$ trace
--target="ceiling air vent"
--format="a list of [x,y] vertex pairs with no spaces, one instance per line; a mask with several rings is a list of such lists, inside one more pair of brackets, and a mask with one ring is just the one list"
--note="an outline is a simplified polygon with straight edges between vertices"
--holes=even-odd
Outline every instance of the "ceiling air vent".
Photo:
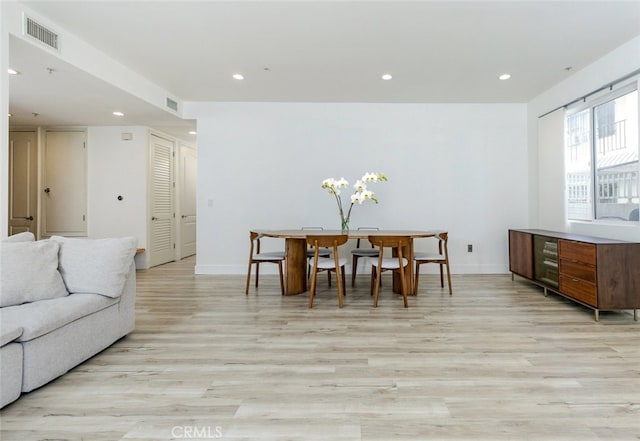
[[166,106],[171,109],[177,112],[178,110],[178,103],[170,98],[167,97],[166,100]]
[[25,17],[25,34],[30,36],[50,47],[56,50],[59,50],[59,35],[28,17]]

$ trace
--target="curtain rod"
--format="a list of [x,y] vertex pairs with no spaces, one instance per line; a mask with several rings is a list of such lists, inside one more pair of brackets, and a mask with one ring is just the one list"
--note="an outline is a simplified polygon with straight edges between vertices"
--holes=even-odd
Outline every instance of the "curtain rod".
[[630,73],[611,82],[606,84],[599,88],[590,92],[583,96],[563,105],[559,106],[554,109],[547,112],[539,116],[538,118],[541,118],[554,112],[562,108],[565,108],[580,101],[582,101],[591,96],[608,88],[612,89],[614,85],[624,81],[632,77],[640,74],[640,68]]

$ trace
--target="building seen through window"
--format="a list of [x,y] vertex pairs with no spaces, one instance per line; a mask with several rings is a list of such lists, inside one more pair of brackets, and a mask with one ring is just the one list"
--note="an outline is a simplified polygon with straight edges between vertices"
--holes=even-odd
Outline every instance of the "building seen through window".
[[620,92],[596,104],[565,114],[565,160],[568,212],[569,219],[582,220],[638,221],[638,209],[640,205],[640,178],[638,116],[638,90]]

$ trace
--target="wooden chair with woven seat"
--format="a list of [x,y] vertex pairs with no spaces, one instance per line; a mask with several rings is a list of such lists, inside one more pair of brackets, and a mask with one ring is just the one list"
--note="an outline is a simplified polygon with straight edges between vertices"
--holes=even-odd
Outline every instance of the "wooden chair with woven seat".
[[449,294],[452,295],[452,288],[450,270],[448,251],[448,232],[441,232],[434,236],[438,241],[438,253],[428,253],[420,252],[414,253],[415,271],[415,292],[418,293],[419,270],[421,265],[431,263],[440,265],[439,266],[441,287],[444,287],[444,282],[443,267],[446,267]]
[[[374,296],[373,306],[377,308],[379,295],[381,278],[382,272],[391,270],[399,272],[400,279],[401,293],[403,297],[404,307],[408,308],[408,301],[407,297],[408,289],[405,277],[405,269],[409,264],[409,259],[404,255],[411,245],[411,238],[408,236],[377,236],[369,235],[368,240],[379,249],[378,259],[372,259],[371,288],[371,292]],[[396,252],[396,257],[384,257],[384,248],[390,248]]]
[[285,255],[284,251],[265,252],[261,253],[260,246],[261,248],[260,240],[261,236],[257,233],[252,231],[250,233],[250,253],[247,276],[245,294],[248,295],[252,265],[256,264],[255,285],[257,289],[259,278],[259,268],[261,263],[272,263],[278,265],[280,283],[282,296],[284,294],[283,263],[285,259]]
[[[356,278],[358,258],[364,258],[373,258],[378,256],[379,251],[371,243],[371,248],[360,248],[361,240],[359,237],[356,242],[356,249],[351,250],[352,260],[352,287],[354,287]],[[358,231],[377,231],[380,229],[377,227],[358,227]]]
[[[339,257],[338,247],[346,243],[348,239],[348,235],[306,235],[307,244],[313,247],[314,251],[314,255],[312,259],[311,283],[308,308],[312,308],[316,290],[317,274],[319,271],[336,272],[336,276],[338,281],[337,286],[339,307],[343,308],[343,299],[345,295],[345,273],[344,271],[347,259]],[[332,257],[320,257],[320,250],[324,247],[329,247],[332,252]]]

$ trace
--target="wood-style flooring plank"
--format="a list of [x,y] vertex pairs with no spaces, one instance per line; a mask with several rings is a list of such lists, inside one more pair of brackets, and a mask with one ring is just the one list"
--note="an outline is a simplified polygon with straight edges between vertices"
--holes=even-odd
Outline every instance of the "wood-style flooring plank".
[[390,290],[390,276],[385,275],[378,308],[372,308],[368,275],[359,276],[355,290],[348,286],[344,309],[338,309],[335,283],[331,289],[321,278],[313,309],[307,309],[308,294],[282,297],[277,276],[261,275],[260,286],[244,296],[244,277],[193,275],[194,257],[143,271],[138,271],[136,331],[55,381],[20,398],[0,412],[0,437],[3,441],[18,440],[158,441],[175,439],[388,441],[393,440],[448,440],[623,441],[640,439],[640,325],[629,312],[602,312],[600,322],[593,321],[593,311],[552,294],[545,298],[541,289],[524,280],[506,275],[453,275],[453,296],[439,286],[439,277],[423,274],[418,295],[409,298],[409,309],[402,308],[402,298]]

